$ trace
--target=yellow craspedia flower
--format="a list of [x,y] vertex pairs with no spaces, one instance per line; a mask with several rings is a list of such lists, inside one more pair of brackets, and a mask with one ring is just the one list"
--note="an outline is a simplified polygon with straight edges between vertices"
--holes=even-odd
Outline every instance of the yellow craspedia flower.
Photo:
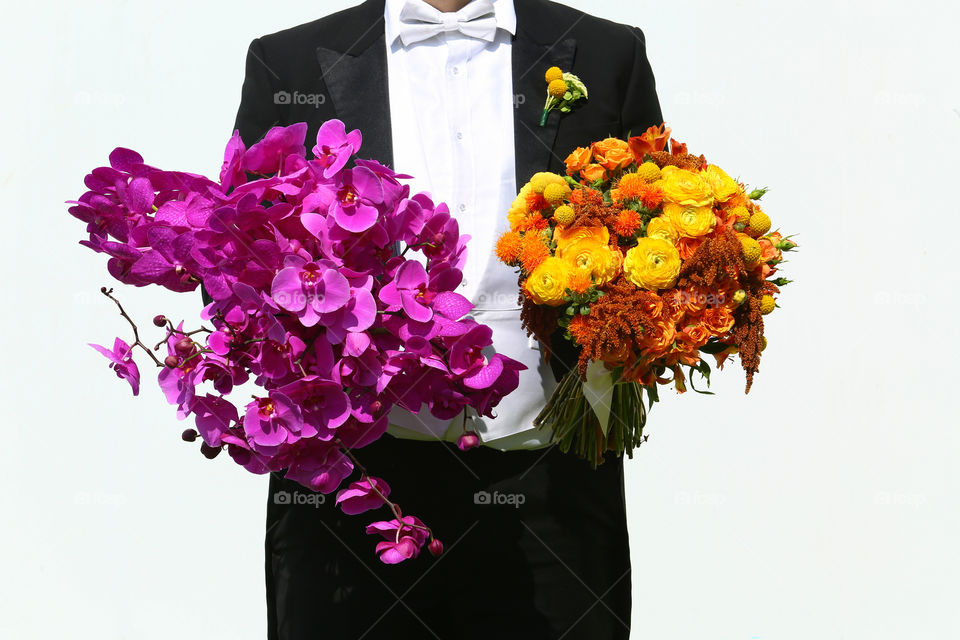
[[579,241],[566,245],[556,253],[556,257],[563,259],[575,270],[589,274],[597,285],[605,285],[619,274],[622,263],[622,256],[619,251],[612,249],[609,245],[601,243],[591,238],[584,238]]
[[760,350],[761,352],[765,350],[767,346],[767,338],[764,336],[762,336],[762,341]]
[[743,289],[739,289],[734,292],[733,297],[733,302],[738,306],[742,304],[746,299],[746,293]]
[[573,208],[567,205],[563,205],[556,208],[553,214],[553,218],[558,224],[566,226],[572,223],[575,218],[575,212]]
[[559,98],[563,97],[567,91],[567,82],[561,78],[549,82],[548,87],[548,93],[552,96]]
[[637,287],[653,291],[668,288],[673,286],[679,273],[681,261],[677,248],[666,239],[645,237],[639,239],[636,246],[628,250],[624,259],[623,267],[624,273],[628,280]]
[[750,235],[757,237],[761,236],[769,231],[771,224],[771,219],[763,211],[757,210],[749,217],[749,226],[748,226]]
[[761,257],[762,253],[761,247],[756,240],[745,235],[739,236],[742,247],[742,253],[744,260],[748,266],[757,264]]
[[665,200],[676,204],[700,207],[713,205],[713,191],[701,173],[678,168],[673,166],[667,166],[662,169],[662,180],[659,184],[663,192]]
[[545,82],[550,83],[556,80],[563,80],[563,71],[559,67],[553,66],[548,69],[545,74]]
[[736,222],[741,223],[747,223],[750,217],[750,213],[746,206],[741,205],[735,207],[731,210],[731,214],[736,215]]
[[667,240],[675,246],[679,238],[679,232],[672,222],[665,216],[661,215],[651,219],[647,225],[646,232],[646,237],[659,238]]
[[548,172],[538,172],[533,176],[528,184],[529,184],[533,193],[542,194],[547,186],[551,184],[566,184],[565,180],[560,176],[554,173]]
[[666,203],[663,208],[663,213],[677,229],[682,236],[689,237],[699,237],[707,234],[713,230],[717,219],[710,206],[695,206]]
[[764,295],[761,299],[760,304],[760,308],[761,314],[765,315],[770,313],[774,310],[775,306],[775,302],[774,298],[770,295]]
[[740,187],[724,170],[719,167],[714,165],[709,165],[705,171],[701,172],[705,180],[711,189],[715,200],[722,203],[728,200],[741,191]]
[[544,189],[543,194],[544,198],[551,204],[557,204],[561,202],[571,194],[571,188],[565,183],[554,183],[546,185]]
[[557,257],[553,256],[545,259],[536,267],[524,283],[524,289],[527,295],[534,303],[551,306],[558,306],[564,303],[563,297],[571,275],[571,266],[565,261]]
[[661,170],[658,165],[652,162],[643,162],[638,168],[636,172],[639,175],[648,183],[652,183],[660,179],[662,174]]

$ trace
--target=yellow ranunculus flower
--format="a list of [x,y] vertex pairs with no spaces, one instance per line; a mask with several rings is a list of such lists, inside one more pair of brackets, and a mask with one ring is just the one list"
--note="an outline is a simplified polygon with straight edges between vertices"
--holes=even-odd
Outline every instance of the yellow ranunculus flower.
[[713,192],[710,186],[700,173],[678,168],[673,166],[667,166],[662,169],[662,180],[660,184],[666,201],[691,206],[709,206],[713,204]]
[[661,215],[651,219],[647,225],[646,234],[647,237],[665,239],[675,246],[679,238],[679,232],[673,223],[665,216]]
[[619,274],[622,262],[622,256],[619,251],[613,249],[607,244],[602,244],[591,238],[586,238],[566,245],[561,249],[557,249],[557,256],[565,261],[574,269],[588,273],[596,285],[605,285]]
[[717,219],[710,206],[690,206],[668,203],[663,208],[664,214],[677,229],[682,236],[689,237],[697,237],[705,235],[713,230]]
[[638,287],[653,291],[669,288],[673,286],[679,273],[681,262],[679,253],[675,246],[668,241],[661,238],[644,237],[639,239],[637,245],[627,251],[623,265],[624,272],[628,280]]
[[507,215],[511,230],[516,231],[520,222],[528,215],[528,209],[526,203],[527,198],[533,189],[529,182],[521,188],[519,193],[512,203]]
[[740,186],[722,169],[715,165],[709,165],[705,171],[701,172],[705,180],[710,187],[713,193],[714,199],[719,202],[724,203],[741,191]]
[[571,266],[565,261],[554,256],[546,258],[537,266],[524,283],[524,290],[534,303],[552,306],[558,306],[564,303],[563,298],[566,287],[567,288],[571,272]]
[[561,229],[555,229],[553,238],[557,245],[558,253],[566,246],[584,239],[590,239],[599,244],[606,245],[610,243],[610,237],[608,228],[604,226],[598,227],[591,227],[578,226]]

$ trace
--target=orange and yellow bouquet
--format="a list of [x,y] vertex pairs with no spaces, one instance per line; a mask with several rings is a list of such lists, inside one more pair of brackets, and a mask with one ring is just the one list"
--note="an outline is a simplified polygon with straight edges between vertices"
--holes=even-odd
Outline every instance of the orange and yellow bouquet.
[[746,373],[746,392],[750,388],[765,346],[764,317],[776,308],[776,295],[789,280],[774,277],[785,253],[798,245],[771,228],[771,221],[758,202],[767,189],[751,190],[670,137],[670,129],[662,124],[628,140],[609,138],[575,150],[566,160],[566,176],[538,172],[521,189],[508,214],[510,229],[499,238],[496,249],[499,260],[519,269],[523,326],[552,353],[551,339],[570,339],[579,354],[578,363],[561,380],[534,424],[551,429],[562,451],[573,451],[597,466],[607,450],[630,455],[642,443],[646,414],[644,391],[651,405],[658,400],[658,385],[673,384],[678,392],[686,391],[687,376],[697,372],[709,383],[710,366],[703,356],[714,355],[720,368],[729,356],[737,354]]

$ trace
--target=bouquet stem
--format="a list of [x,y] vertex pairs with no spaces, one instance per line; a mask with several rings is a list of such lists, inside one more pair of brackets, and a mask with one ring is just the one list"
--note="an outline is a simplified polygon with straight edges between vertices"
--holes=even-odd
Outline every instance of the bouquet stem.
[[[626,453],[631,459],[633,450],[643,442],[643,431],[646,421],[646,409],[643,399],[643,386],[635,382],[620,382],[614,385],[608,431],[604,433],[599,421],[584,394],[579,373],[572,369],[561,380],[558,386],[534,421],[536,427],[553,429],[553,439],[564,453],[572,451],[576,455],[586,459],[594,469],[604,461],[604,453],[609,450],[620,456]],[[655,396],[650,394],[651,402],[655,400]]]

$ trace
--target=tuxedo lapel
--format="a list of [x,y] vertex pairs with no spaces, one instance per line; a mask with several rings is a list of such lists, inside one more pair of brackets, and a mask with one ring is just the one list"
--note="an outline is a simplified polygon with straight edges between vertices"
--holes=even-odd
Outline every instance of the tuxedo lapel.
[[576,47],[576,39],[568,38],[542,45],[543,36],[534,35],[526,26],[528,11],[523,11],[526,5],[518,2],[516,6],[518,17],[518,30],[512,45],[512,61],[513,89],[515,96],[514,127],[516,171],[517,186],[524,184],[533,173],[546,170],[550,162],[561,114],[558,110],[551,112],[544,127],[540,127],[539,123],[546,97],[546,85],[544,74],[549,67],[556,66],[566,71],[572,68]]
[[356,8],[365,14],[350,22],[353,31],[337,34],[343,45],[330,48],[318,47],[316,53],[328,99],[337,118],[345,123],[347,130],[360,129],[363,136],[361,157],[374,159],[384,164],[393,166],[393,156],[389,98],[388,76],[384,30],[383,1],[369,1]]

